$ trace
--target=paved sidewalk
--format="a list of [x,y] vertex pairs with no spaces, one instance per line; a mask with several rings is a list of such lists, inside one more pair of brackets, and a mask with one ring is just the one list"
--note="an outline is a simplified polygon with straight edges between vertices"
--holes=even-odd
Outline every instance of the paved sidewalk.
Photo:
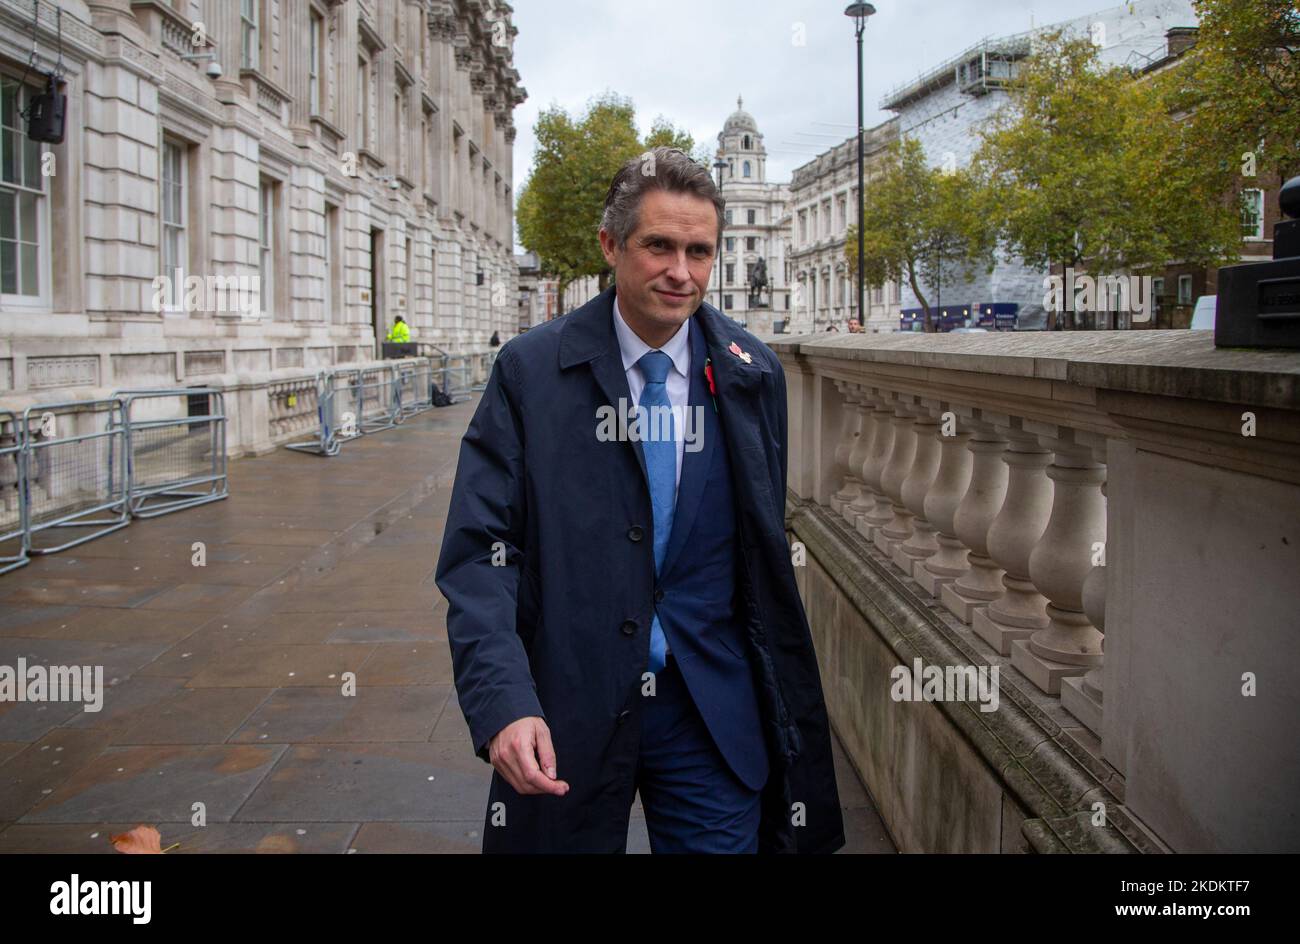
[[[400,427],[346,445],[329,460],[286,450],[230,463],[230,499],[131,526],[0,578],[0,664],[103,665],[106,689],[101,712],[85,712],[81,704],[0,702],[0,852],[113,852],[108,836],[144,823],[155,824],[175,852],[478,852],[491,768],[474,756],[454,691],[445,624],[446,604],[432,581],[461,437],[474,407],[473,401],[413,417]],[[893,852],[878,817],[837,743],[836,756],[851,852]],[[629,835],[629,852],[649,852],[638,803]],[[347,671],[362,681],[355,698],[340,696]],[[206,566],[193,566],[194,542],[205,544]],[[201,808],[207,826],[192,825]]]

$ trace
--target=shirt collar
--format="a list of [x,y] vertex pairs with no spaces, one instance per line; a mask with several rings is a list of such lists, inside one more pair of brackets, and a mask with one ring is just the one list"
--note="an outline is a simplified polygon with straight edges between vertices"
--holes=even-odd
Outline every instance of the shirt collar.
[[[653,349],[636,334],[624,320],[615,294],[613,306],[613,321],[621,352],[623,365],[626,372],[639,361],[642,356]],[[658,349],[670,356],[675,370],[682,376],[688,376],[688,363],[690,351],[689,336],[689,327],[693,318],[687,318],[673,336]]]

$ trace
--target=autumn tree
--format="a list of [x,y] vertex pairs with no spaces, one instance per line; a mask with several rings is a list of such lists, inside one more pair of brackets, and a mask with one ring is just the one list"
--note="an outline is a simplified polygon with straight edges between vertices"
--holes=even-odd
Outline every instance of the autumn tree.
[[608,285],[610,270],[601,252],[597,234],[609,185],[621,164],[656,145],[678,146],[689,154],[696,150],[692,136],[674,128],[665,118],[658,118],[643,141],[638,135],[632,101],[609,93],[590,102],[584,114],[575,118],[556,105],[542,112],[535,126],[536,142],[533,167],[519,194],[516,211],[520,242],[526,249],[537,254],[541,270],[558,279],[560,298],[569,282],[595,275],[602,290]]
[[[989,222],[977,182],[965,169],[949,170],[929,167],[921,143],[912,137],[893,143],[882,158],[879,171],[868,181],[861,229],[864,248],[864,283],[876,289],[888,281],[908,285],[922,307],[924,331],[935,331],[934,306],[945,277],[969,278],[973,270],[992,270],[995,229]],[[850,227],[845,248],[850,273],[856,278],[859,227]]]
[[[1177,78],[1138,77],[1128,68],[1104,66],[1091,39],[1054,32],[1036,39],[1034,54],[1022,61],[1009,89],[1011,103],[985,130],[972,166],[995,208],[1002,247],[1034,267],[1047,270],[1054,264],[1100,275],[1140,274],[1176,260],[1211,266],[1230,259],[1240,244],[1239,214],[1216,163],[1198,148],[1198,134],[1182,119],[1169,94]],[[1049,326],[1054,326],[1055,312],[1049,312]]]

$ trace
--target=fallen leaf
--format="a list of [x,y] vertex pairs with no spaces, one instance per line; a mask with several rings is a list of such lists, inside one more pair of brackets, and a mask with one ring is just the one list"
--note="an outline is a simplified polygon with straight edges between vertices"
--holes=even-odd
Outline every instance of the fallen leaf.
[[123,834],[111,836],[111,841],[118,852],[128,854],[162,854],[160,833],[152,826],[141,825]]

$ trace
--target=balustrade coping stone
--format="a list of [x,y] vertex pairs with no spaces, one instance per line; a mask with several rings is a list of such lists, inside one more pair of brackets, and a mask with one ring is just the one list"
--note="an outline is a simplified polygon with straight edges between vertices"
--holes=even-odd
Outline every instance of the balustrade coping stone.
[[839,334],[759,335],[777,354],[1042,379],[1096,389],[1300,410],[1300,351],[1215,348],[1212,331],[1175,329],[1123,331],[991,332],[984,334],[919,333],[915,332]]

